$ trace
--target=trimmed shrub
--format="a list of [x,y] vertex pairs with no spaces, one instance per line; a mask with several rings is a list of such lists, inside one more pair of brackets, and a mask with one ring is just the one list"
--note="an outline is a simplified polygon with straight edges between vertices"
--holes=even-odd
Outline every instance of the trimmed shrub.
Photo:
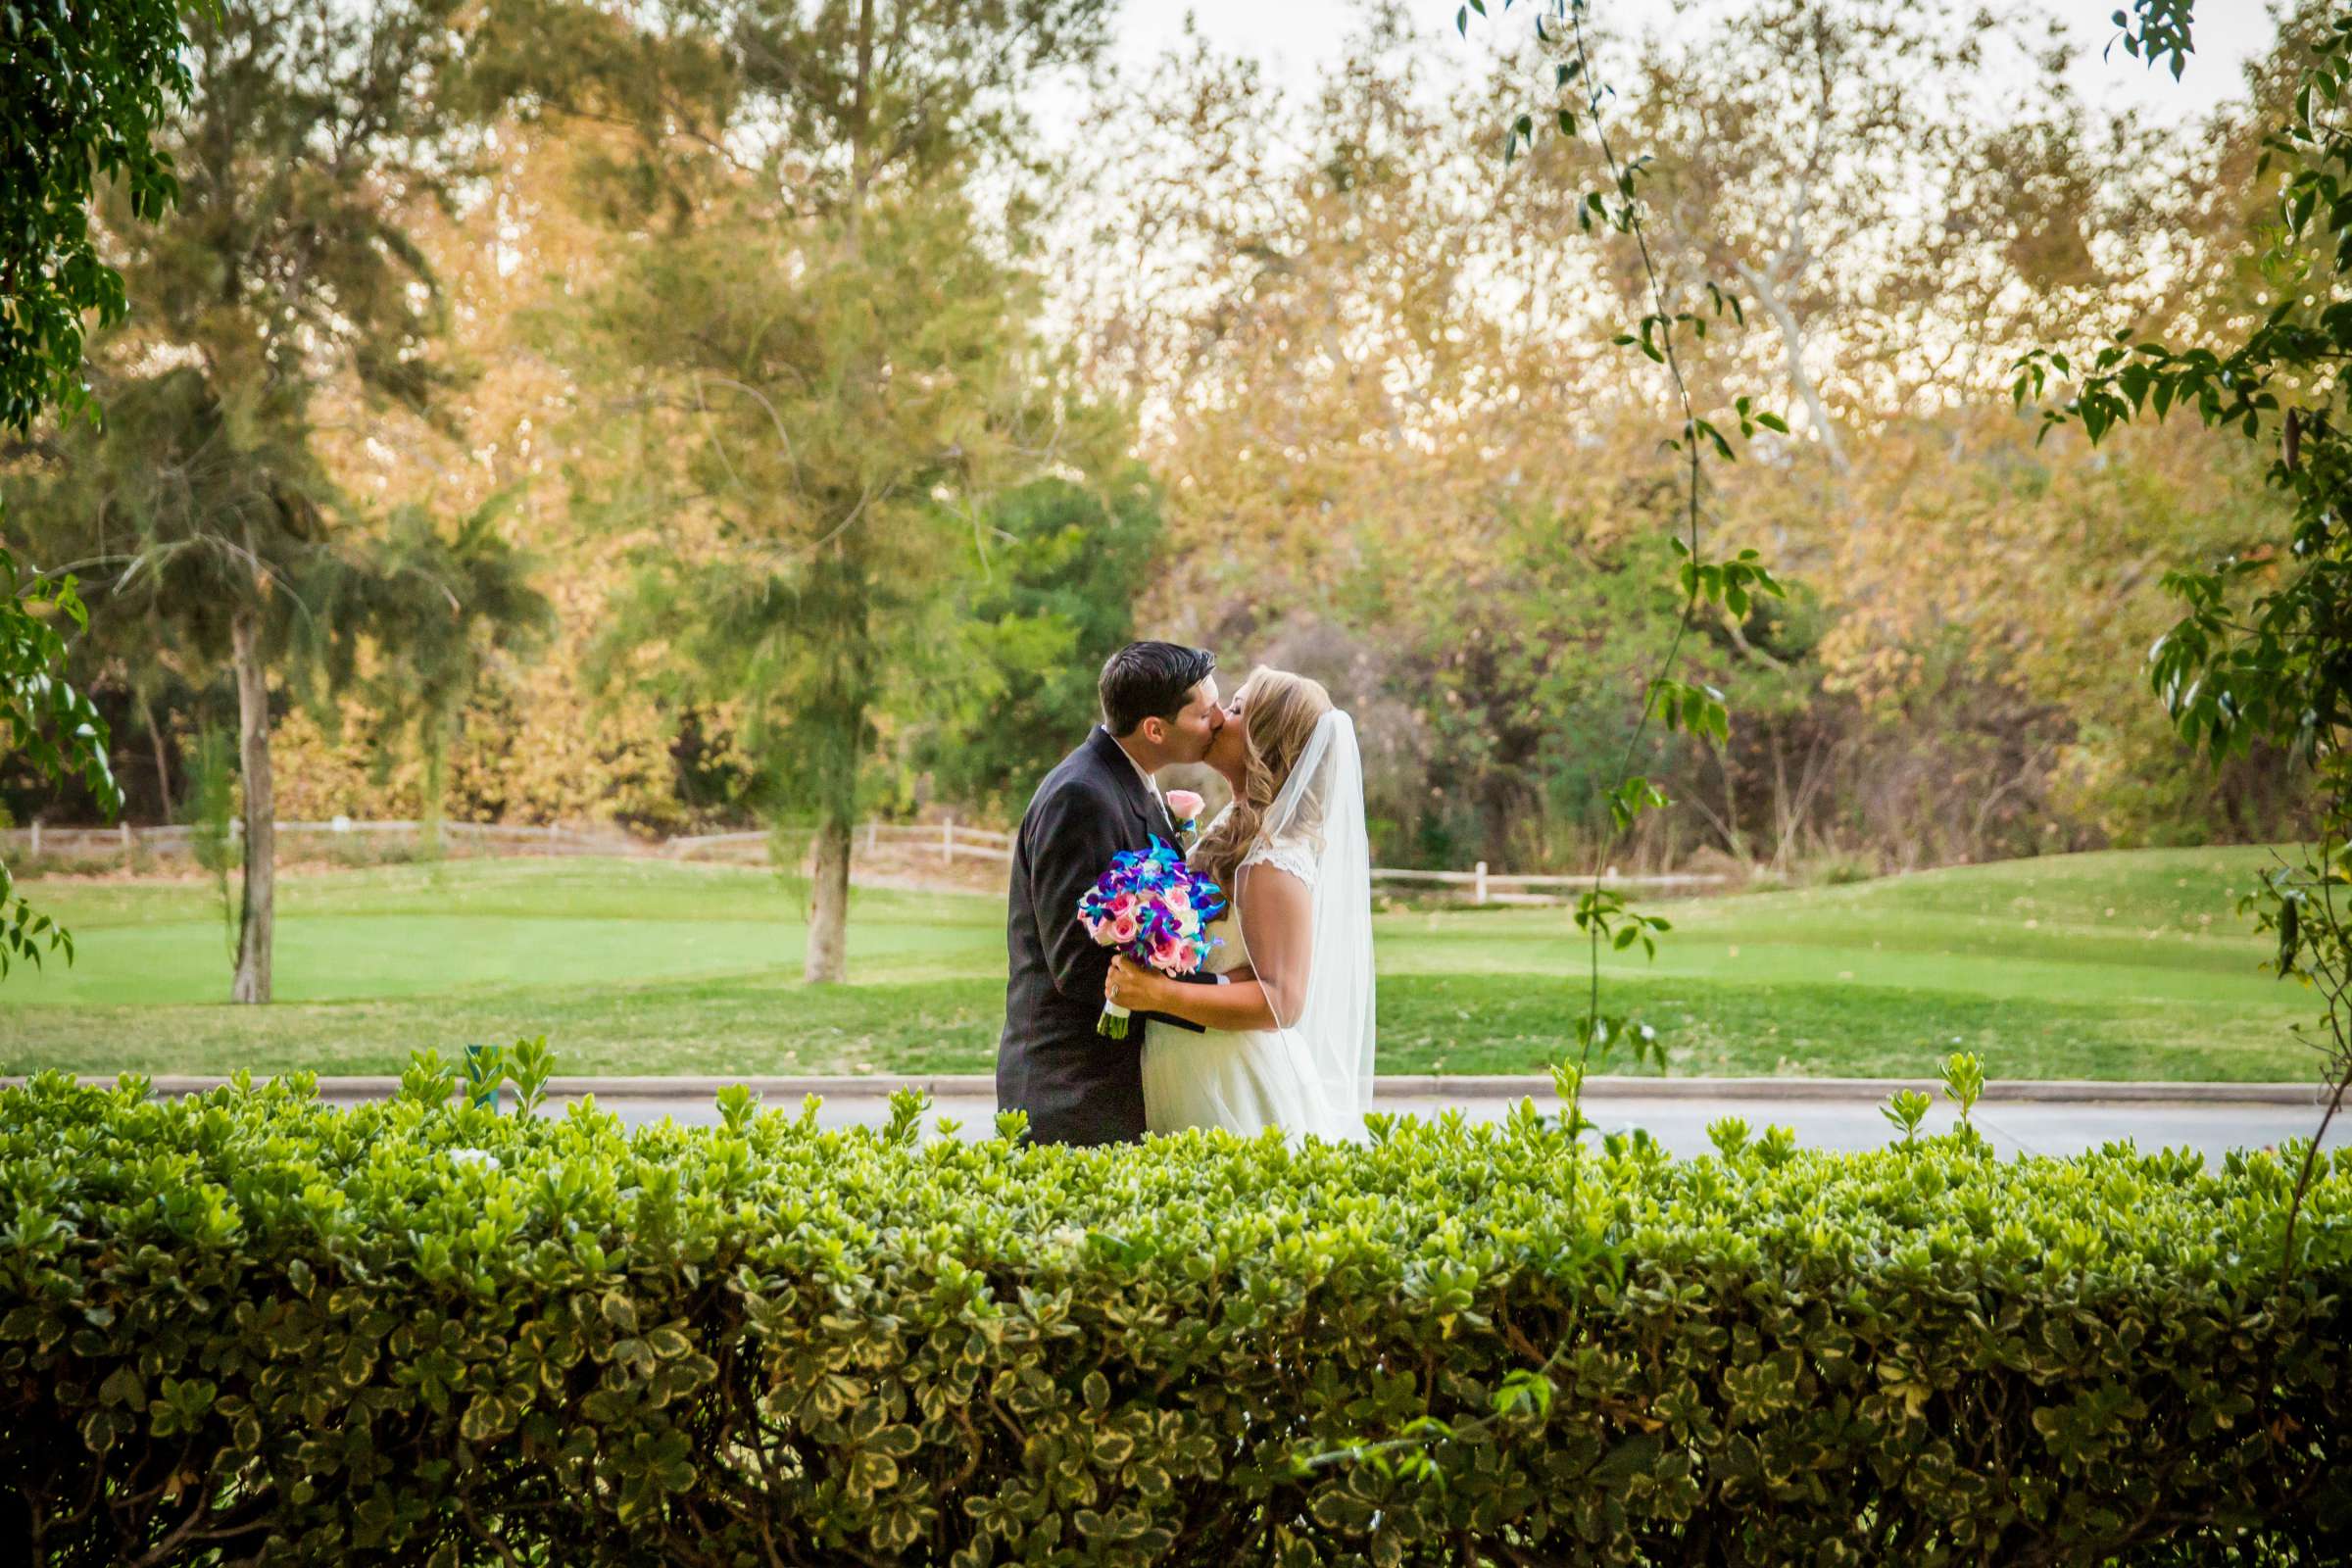
[[2345,1374],[2352,1155],[2326,1160],[2297,1229],[2302,1260],[2282,1293],[2278,1252],[2290,1174],[2276,1157],[2134,1152],[2000,1163],[1967,1136],[1859,1155],[1800,1152],[1780,1133],[1678,1163],[1639,1137],[1583,1152],[1530,1106],[1505,1125],[1385,1123],[1362,1150],[1194,1135],[1104,1152],[924,1140],[911,1099],[887,1130],[833,1131],[722,1095],[723,1127],[624,1129],[590,1104],[542,1120],[410,1099],[345,1110],[318,1105],[299,1082],[166,1102],[48,1076],[0,1097],[0,1534],[32,1543],[40,1562],[817,1563],[1922,1563],[2339,1561],[2352,1535]]

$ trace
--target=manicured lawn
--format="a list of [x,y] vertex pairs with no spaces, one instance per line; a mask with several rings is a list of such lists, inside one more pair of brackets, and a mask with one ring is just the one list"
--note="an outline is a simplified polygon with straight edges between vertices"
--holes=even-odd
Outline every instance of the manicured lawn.
[[[630,860],[468,860],[290,876],[281,881],[276,1004],[263,1009],[227,1005],[228,943],[211,890],[194,883],[28,883],[27,891],[76,931],[79,961],[0,981],[0,1070],[395,1072],[413,1048],[547,1033],[565,1072],[987,1071],[1002,1005],[1002,906],[988,897],[864,892],[855,900],[849,987],[809,988],[798,981],[805,931],[796,900],[762,870]],[[1674,1073],[1920,1074],[1954,1045],[1982,1052],[1996,1077],[2301,1078],[2317,1059],[2285,1032],[2312,1005],[2309,994],[2257,972],[2263,950],[2232,909],[2267,851],[2120,852],[1972,867],[1840,887],[1677,903],[1655,962],[1613,956],[1604,963],[1604,1006],[1642,1014],[1670,1041]],[[1537,1071],[1561,1052],[1582,1000],[1584,948],[1563,909],[1392,911],[1378,920],[1384,1071]]]

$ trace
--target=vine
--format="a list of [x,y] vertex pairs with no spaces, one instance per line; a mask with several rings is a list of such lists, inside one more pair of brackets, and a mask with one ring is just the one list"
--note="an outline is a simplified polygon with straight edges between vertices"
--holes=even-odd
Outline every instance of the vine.
[[[1746,324],[1738,294],[1713,280],[1703,281],[1706,311],[1677,310],[1653,251],[1641,193],[1649,159],[1620,157],[1603,108],[1612,95],[1593,67],[1589,0],[1541,0],[1535,24],[1538,42],[1566,51],[1553,68],[1552,89],[1567,98],[1544,118],[1522,112],[1505,132],[1503,159],[1506,169],[1548,128],[1565,138],[1589,136],[1606,171],[1607,185],[1585,192],[1577,208],[1579,228],[1590,235],[1596,225],[1630,239],[1638,255],[1649,309],[1612,344],[1638,352],[1663,369],[1679,424],[1665,443],[1680,467],[1679,528],[1671,540],[1682,608],[1665,648],[1642,687],[1642,703],[1602,797],[1608,808],[1611,828],[1595,847],[1589,883],[1575,906],[1574,921],[1588,942],[1584,1008],[1575,1033],[1576,1055],[1554,1067],[1563,1129],[1574,1152],[1593,1125],[1583,1113],[1584,1089],[1592,1058],[1623,1045],[1635,1060],[1666,1065],[1664,1046],[1651,1026],[1601,1010],[1600,970],[1603,943],[1617,953],[1639,946],[1651,956],[1670,920],[1636,908],[1606,884],[1606,869],[1642,814],[1673,804],[1652,779],[1633,767],[1652,721],[1721,745],[1729,739],[1730,711],[1721,690],[1677,674],[1702,604],[1743,618],[1757,596],[1785,597],[1785,590],[1752,548],[1712,561],[1701,550],[1708,459],[1737,463],[1739,455],[1721,426],[1701,415],[1686,372],[1682,340],[1705,340],[1711,320]],[[1540,1421],[1547,1416],[1555,1392],[1553,1377],[1579,1338],[1573,1312],[1555,1348],[1535,1366],[1516,1369],[1499,1381],[1487,1414],[1458,1424],[1426,1414],[1406,1423],[1396,1437],[1300,1457],[1300,1473],[1343,1463],[1366,1463],[1386,1477],[1443,1479],[1430,1446],[1475,1439],[1494,1424],[1523,1412]],[[1788,434],[1786,420],[1741,395],[1731,409],[1743,443],[1759,429]],[[1583,1261],[1602,1266],[1621,1285],[1625,1260],[1615,1249],[1595,1240]],[[1456,11],[1456,28],[1466,37],[1472,13],[1489,18],[1486,0],[1470,0]],[[1745,1142],[1745,1128],[1724,1124],[1719,1143]],[[1569,1192],[1579,1191],[1573,1164]]]
[[[1612,830],[1595,848],[1589,884],[1573,916],[1588,942],[1586,1008],[1577,1031],[1578,1057],[1558,1073],[1572,1137],[1591,1126],[1581,1111],[1583,1085],[1592,1054],[1624,1042],[1638,1063],[1649,1056],[1665,1068],[1664,1047],[1650,1027],[1600,1012],[1600,945],[1624,952],[1638,943],[1654,957],[1656,935],[1671,929],[1668,919],[1637,910],[1605,884],[1605,870],[1641,814],[1672,804],[1646,775],[1633,773],[1634,760],[1652,720],[1721,744],[1728,741],[1730,715],[1722,691],[1675,674],[1702,602],[1743,617],[1756,594],[1785,594],[1753,548],[1712,563],[1700,554],[1706,454],[1735,463],[1738,455],[1721,429],[1698,414],[1677,340],[1684,332],[1703,341],[1710,318],[1745,325],[1739,296],[1711,279],[1704,283],[1709,315],[1675,310],[1652,249],[1639,192],[1648,159],[1621,160],[1602,110],[1610,94],[1592,66],[1588,20],[1590,0],[1547,0],[1535,24],[1539,42],[1553,42],[1549,22],[1565,22],[1571,57],[1554,67],[1554,88],[1564,93],[1581,84],[1583,113],[1562,105],[1551,116],[1559,135],[1573,138],[1588,129],[1609,174],[1609,189],[1588,191],[1578,208],[1580,227],[1590,234],[1595,221],[1633,240],[1640,260],[1651,310],[1612,342],[1638,351],[1664,369],[1680,419],[1678,433],[1664,442],[1683,467],[1681,533],[1670,542],[1680,560],[1681,611],[1662,656],[1643,687],[1643,703],[1604,792]],[[1740,396],[1733,407],[1742,440],[1761,428],[1787,434],[1787,422]],[[1505,135],[1505,167],[1541,133],[1534,114],[1521,114]],[[1488,14],[1483,0],[1472,0],[1457,11],[1457,28],[1466,34],[1469,13]]]

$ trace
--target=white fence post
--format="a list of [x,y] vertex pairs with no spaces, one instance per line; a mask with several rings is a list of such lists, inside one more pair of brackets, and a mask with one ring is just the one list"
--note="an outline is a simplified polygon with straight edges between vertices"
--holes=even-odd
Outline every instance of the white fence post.
[[126,858],[130,853],[133,846],[132,828],[126,819],[119,823],[121,846]]
[[951,814],[943,824],[942,835],[942,856],[943,863],[953,864],[955,850],[955,819]]
[[37,858],[42,854],[42,822],[36,814],[29,823],[30,843],[30,857]]
[[878,840],[878,819],[869,818],[865,836],[865,852],[870,857],[876,852]]
[[1474,904],[1482,906],[1488,902],[1488,862],[1482,859],[1476,862],[1474,869]]

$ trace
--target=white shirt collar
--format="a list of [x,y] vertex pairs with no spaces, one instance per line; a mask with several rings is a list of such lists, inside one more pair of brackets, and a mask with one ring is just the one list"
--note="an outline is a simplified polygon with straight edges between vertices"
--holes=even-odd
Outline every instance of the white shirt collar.
[[[1144,767],[1123,746],[1118,746],[1120,751],[1134,768],[1146,786],[1148,792],[1154,801],[1165,805],[1159,789],[1152,773]],[[1113,736],[1114,746],[1119,744]]]

